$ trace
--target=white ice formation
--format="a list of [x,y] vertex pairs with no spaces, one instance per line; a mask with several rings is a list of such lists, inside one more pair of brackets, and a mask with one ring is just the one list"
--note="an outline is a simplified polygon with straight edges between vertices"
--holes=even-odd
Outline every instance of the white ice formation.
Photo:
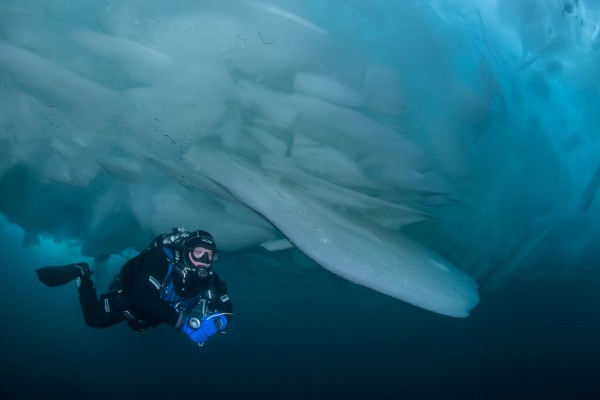
[[77,240],[84,256],[100,257],[143,246],[155,235],[176,226],[210,230],[224,252],[260,247],[275,251],[293,246],[324,267],[344,278],[428,310],[455,317],[466,317],[479,300],[478,286],[497,287],[519,280],[567,276],[597,257],[599,156],[600,5],[592,1],[525,0],[345,1],[340,0],[200,1],[147,1],[4,0],[0,6],[0,213],[24,229],[28,243],[36,235],[48,235],[58,241]]

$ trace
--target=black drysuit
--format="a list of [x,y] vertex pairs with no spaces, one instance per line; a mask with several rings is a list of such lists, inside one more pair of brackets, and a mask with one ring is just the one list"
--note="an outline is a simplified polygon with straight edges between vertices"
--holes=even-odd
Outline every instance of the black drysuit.
[[223,312],[229,323],[234,308],[228,296],[226,286],[212,269],[207,278],[202,280],[189,297],[181,297],[174,291],[173,284],[174,271],[170,267],[171,260],[162,247],[154,247],[127,261],[124,265],[116,285],[116,289],[98,297],[93,282],[89,277],[81,278],[79,289],[79,298],[86,324],[91,327],[104,328],[126,320],[132,328],[140,331],[148,327],[157,327],[161,322],[180,330],[186,316],[193,309],[203,308],[207,312]]

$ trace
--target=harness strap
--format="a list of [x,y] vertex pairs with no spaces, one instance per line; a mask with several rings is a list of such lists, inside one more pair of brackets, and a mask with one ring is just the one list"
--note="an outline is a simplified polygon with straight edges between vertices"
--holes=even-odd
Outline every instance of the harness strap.
[[161,293],[161,299],[168,290],[169,285],[170,286],[174,279],[173,273],[173,261],[174,255],[171,249],[166,247],[162,247],[163,251],[167,256],[168,261],[169,261],[168,265],[168,269],[164,279],[159,289]]

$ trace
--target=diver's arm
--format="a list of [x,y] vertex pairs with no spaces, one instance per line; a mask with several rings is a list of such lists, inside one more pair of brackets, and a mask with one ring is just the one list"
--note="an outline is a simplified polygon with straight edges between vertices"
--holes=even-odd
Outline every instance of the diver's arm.
[[232,319],[233,313],[233,305],[227,293],[227,289],[225,283],[221,281],[216,272],[213,276],[213,285],[214,295],[209,301],[209,308],[217,313],[223,314],[227,321],[227,326]]

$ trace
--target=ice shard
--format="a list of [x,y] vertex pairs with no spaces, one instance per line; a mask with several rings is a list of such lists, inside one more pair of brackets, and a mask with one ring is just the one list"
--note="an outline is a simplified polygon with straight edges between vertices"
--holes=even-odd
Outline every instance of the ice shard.
[[204,146],[200,146],[187,152],[185,159],[189,167],[224,187],[240,201],[266,218],[281,231],[292,244],[325,268],[344,278],[425,309],[453,317],[466,317],[479,300],[476,281],[440,257],[398,233],[392,234],[376,227],[364,219],[343,214],[332,206],[275,179],[262,172],[241,156]]

